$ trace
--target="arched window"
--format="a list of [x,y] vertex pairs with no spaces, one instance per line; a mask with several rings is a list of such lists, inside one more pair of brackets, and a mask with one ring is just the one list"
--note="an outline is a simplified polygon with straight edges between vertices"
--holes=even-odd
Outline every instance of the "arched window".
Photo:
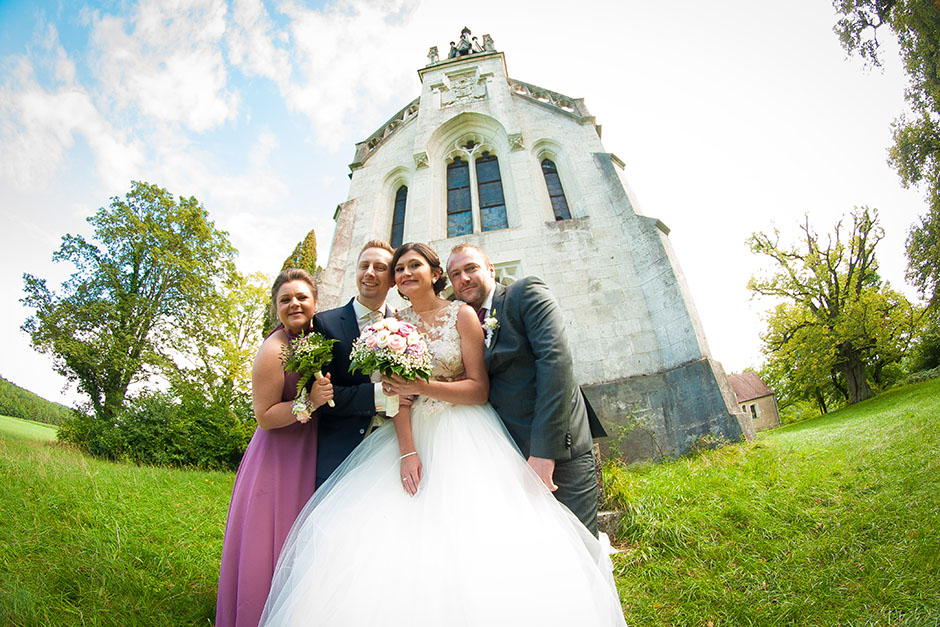
[[396,194],[393,213],[392,229],[391,233],[390,244],[395,249],[403,243],[403,235],[405,212],[405,208],[407,196],[407,187],[403,185],[398,189]]
[[571,217],[562,185],[554,162],[546,158],[542,160],[541,166],[548,190],[556,221],[572,218]]
[[496,157],[485,152],[475,161],[480,210],[480,215],[482,231],[501,229],[508,226],[505,203],[498,162]]
[[472,220],[472,210],[470,188],[469,163],[457,156],[452,163],[447,166],[447,228],[448,238],[472,233],[473,229]]

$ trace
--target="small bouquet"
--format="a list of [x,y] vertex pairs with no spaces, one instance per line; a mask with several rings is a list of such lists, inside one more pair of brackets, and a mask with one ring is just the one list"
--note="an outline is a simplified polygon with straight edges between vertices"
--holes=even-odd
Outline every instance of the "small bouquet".
[[[306,385],[311,379],[318,379],[322,377],[322,367],[332,359],[332,346],[337,340],[327,339],[318,333],[312,332],[308,334],[301,334],[289,342],[282,352],[282,360],[284,371],[298,373],[300,377],[297,386],[297,395],[292,407],[292,412],[296,415],[304,417],[303,423],[310,418]],[[328,403],[330,407],[334,407],[335,403],[331,399]]]
[[[364,328],[359,338],[355,340],[350,357],[350,372],[357,370],[367,375],[379,372],[389,377],[396,374],[408,381],[414,381],[420,378],[428,381],[432,372],[431,355],[426,341],[412,324],[393,318],[386,318]],[[399,408],[398,395],[387,397],[386,415],[392,417],[397,415]]]

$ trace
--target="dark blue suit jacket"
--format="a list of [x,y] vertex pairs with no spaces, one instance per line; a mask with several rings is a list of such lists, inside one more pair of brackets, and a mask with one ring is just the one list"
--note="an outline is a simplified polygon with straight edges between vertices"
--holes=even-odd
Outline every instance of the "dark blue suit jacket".
[[[313,325],[315,331],[338,341],[333,346],[332,360],[324,369],[324,373],[329,372],[333,386],[335,408],[324,405],[317,409],[319,418],[316,482],[318,488],[346,458],[353,449],[361,442],[375,412],[374,387],[368,376],[358,373],[349,373],[350,354],[354,340],[360,335],[352,298],[345,306],[318,313],[314,318]],[[392,315],[386,307],[386,316]]]

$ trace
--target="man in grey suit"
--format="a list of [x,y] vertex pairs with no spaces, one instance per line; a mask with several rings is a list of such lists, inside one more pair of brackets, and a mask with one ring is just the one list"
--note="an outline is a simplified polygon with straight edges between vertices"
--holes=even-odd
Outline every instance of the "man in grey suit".
[[506,287],[495,282],[495,268],[483,250],[467,243],[453,247],[447,263],[447,271],[457,297],[474,307],[483,323],[487,343],[484,359],[490,380],[489,400],[530,465],[559,501],[566,505],[592,533],[597,534],[597,488],[594,468],[593,445],[585,400],[573,375],[572,359],[565,335],[563,313],[546,285],[537,277],[527,277]]

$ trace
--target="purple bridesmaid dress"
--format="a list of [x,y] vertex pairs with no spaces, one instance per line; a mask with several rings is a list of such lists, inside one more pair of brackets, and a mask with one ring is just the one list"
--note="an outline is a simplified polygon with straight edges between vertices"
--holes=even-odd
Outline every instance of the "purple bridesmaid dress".
[[[305,424],[298,423],[272,430],[256,429],[245,452],[236,475],[224,536],[216,612],[216,627],[257,627],[269,590],[278,555],[295,519],[314,492],[316,477],[317,418],[315,413],[313,418]],[[295,399],[298,375],[289,372],[285,375],[282,401]]]

